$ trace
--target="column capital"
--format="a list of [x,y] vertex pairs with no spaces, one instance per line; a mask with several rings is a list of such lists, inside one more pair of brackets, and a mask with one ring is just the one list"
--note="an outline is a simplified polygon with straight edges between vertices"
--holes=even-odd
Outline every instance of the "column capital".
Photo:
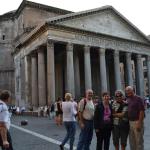
[[136,58],[137,60],[141,60],[141,54],[136,54]]
[[126,52],[126,56],[129,57],[131,57],[132,53],[130,52]]
[[75,44],[71,43],[67,43],[66,48],[67,51],[69,51],[73,52],[73,45]]
[[37,53],[44,53],[45,46],[44,48],[44,46],[41,46],[37,47],[37,51],[36,49]]
[[54,41],[52,40],[47,40],[47,45],[48,47],[52,47],[53,49],[54,45]]
[[119,57],[119,51],[117,50],[114,51],[114,56],[117,57]]
[[24,56],[26,60],[27,61],[31,59],[31,55],[26,55]]
[[105,55],[106,49],[102,48],[99,48],[99,52],[101,55]]
[[89,53],[90,51],[90,46],[86,45],[84,47],[84,52],[85,52]]
[[37,57],[37,53],[35,52],[34,52],[30,54],[31,55],[27,57]]

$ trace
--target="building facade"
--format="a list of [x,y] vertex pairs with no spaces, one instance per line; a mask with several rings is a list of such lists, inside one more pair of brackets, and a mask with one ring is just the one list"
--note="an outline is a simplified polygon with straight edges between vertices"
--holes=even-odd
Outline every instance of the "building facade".
[[0,89],[6,89],[11,91],[12,95],[13,103],[15,103],[18,105],[23,105],[23,104],[25,100],[24,98],[26,94],[26,91],[22,88],[24,87],[21,88],[25,82],[25,81],[19,79],[21,79],[20,74],[19,72],[24,70],[22,64],[23,66],[22,61],[21,59],[17,60],[17,64],[15,60],[15,64],[14,62],[14,57],[13,53],[15,48],[15,44],[16,44],[21,40],[19,39],[25,37],[33,30],[46,19],[57,16],[63,15],[71,12],[69,11],[68,11],[36,3],[24,0],[23,0],[21,4],[18,9],[7,13],[0,16]]
[[[33,16],[38,14],[32,10],[32,13],[27,14],[31,8],[28,8],[31,2],[23,1],[22,7],[24,8],[21,12],[24,14],[22,19],[23,27],[27,27],[31,25],[30,32],[22,34],[14,39],[14,48],[12,52],[14,63],[14,71],[16,103],[21,106],[22,105],[31,104],[36,107],[41,106],[48,105],[53,102],[59,97],[63,97],[65,92],[71,92],[76,99],[77,99],[84,95],[86,89],[93,89],[95,94],[101,96],[102,91],[110,91],[111,95],[113,95],[116,89],[123,89],[128,85],[134,86],[139,95],[144,96],[146,91],[149,93],[150,88],[146,89],[144,85],[145,84],[144,73],[143,60],[145,60],[146,68],[146,75],[148,87],[150,86],[150,41],[145,35],[123,16],[111,6],[106,6],[99,8],[75,13],[63,10],[52,8],[48,11],[49,15],[46,15],[40,12],[41,16],[46,18],[40,20],[40,16],[37,16],[37,20],[41,22],[36,22],[36,17]],[[42,9],[40,4],[32,3],[32,4],[40,6],[38,9]],[[54,13],[59,12],[59,14],[51,15],[52,9]],[[28,2],[28,7],[24,4]],[[27,8],[28,11],[24,12]]]

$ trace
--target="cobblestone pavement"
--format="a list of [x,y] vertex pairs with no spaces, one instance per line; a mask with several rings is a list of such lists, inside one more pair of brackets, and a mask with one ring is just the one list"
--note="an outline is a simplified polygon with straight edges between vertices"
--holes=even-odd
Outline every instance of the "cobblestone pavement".
[[[12,126],[10,131],[12,136],[14,148],[14,150],[59,150],[58,144],[60,143],[58,141],[62,141],[62,140],[65,135],[65,131],[64,126],[59,127],[55,125],[55,124],[54,120],[50,120],[47,118],[36,117],[18,116],[13,116],[12,119],[12,124],[18,127],[18,126],[24,129],[26,129],[25,131],[21,131],[21,130],[14,127],[13,128]],[[144,141],[145,149],[143,150],[150,150],[150,146],[149,142],[150,138],[150,111],[149,109],[146,113],[145,126],[145,130]],[[95,150],[96,143],[96,139],[95,135],[94,135],[91,146],[91,150]],[[20,121],[26,119],[27,119],[29,123],[27,126],[20,126]],[[77,145],[79,134],[80,131],[78,126],[75,142],[75,146]],[[113,150],[114,148],[112,144],[112,139],[111,142],[110,150]],[[56,140],[56,141],[50,142],[49,139]],[[30,131],[34,133],[27,133],[26,130],[30,132]],[[128,145],[127,150],[129,150],[129,146]],[[56,143],[56,144],[53,143],[57,142]]]

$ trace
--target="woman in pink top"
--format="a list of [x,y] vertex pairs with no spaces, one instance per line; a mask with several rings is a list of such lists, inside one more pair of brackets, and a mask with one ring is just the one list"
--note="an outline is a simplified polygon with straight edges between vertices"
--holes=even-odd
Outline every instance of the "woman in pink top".
[[104,149],[105,150],[109,150],[110,140],[111,133],[112,127],[112,109],[110,104],[109,103],[110,97],[108,92],[104,92],[102,95],[102,97],[103,101],[98,103],[98,105],[96,107],[94,115],[94,126],[97,138],[97,145],[96,150],[100,150]]

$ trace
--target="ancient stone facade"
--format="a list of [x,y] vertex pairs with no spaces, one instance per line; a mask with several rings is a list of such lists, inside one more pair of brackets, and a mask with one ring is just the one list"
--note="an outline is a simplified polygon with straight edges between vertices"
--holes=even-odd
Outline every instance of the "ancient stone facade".
[[[5,14],[0,16],[0,89],[7,89],[11,91],[12,93],[12,98],[15,99],[19,94],[19,98],[16,98],[21,100],[25,95],[26,93],[24,88],[19,92],[22,92],[18,94],[18,90],[19,91],[21,87],[21,86],[25,84],[25,80],[20,81],[20,76],[19,72],[22,72],[22,78],[25,78],[25,75],[23,74],[24,70],[24,63],[23,58],[21,59],[17,59],[14,63],[13,57],[13,53],[15,49],[15,44],[20,41],[20,37],[21,39],[27,35],[41,23],[45,20],[52,17],[63,15],[71,12],[69,11],[63,10],[35,3],[28,1],[23,0],[23,1],[17,10],[9,12]],[[19,105],[19,102],[16,103]]]
[[[115,89],[123,89],[128,85],[134,86],[138,94],[144,96],[146,90],[144,84],[145,83],[144,76],[146,76],[148,87],[150,86],[150,42],[148,38],[130,22],[111,6],[107,6],[91,10],[75,13],[26,1],[23,1],[17,11],[13,12],[15,17],[12,20],[13,36],[10,51],[12,53],[14,64],[14,77],[11,78],[15,80],[15,96],[16,102],[19,106],[31,104],[35,107],[47,105],[55,101],[57,97],[63,97],[65,92],[71,92],[76,99],[77,99],[84,95],[86,89],[92,88],[94,90],[95,94],[101,96],[101,92],[108,90],[113,96]],[[143,59],[146,64],[143,68]],[[149,93],[149,87],[146,91]]]

